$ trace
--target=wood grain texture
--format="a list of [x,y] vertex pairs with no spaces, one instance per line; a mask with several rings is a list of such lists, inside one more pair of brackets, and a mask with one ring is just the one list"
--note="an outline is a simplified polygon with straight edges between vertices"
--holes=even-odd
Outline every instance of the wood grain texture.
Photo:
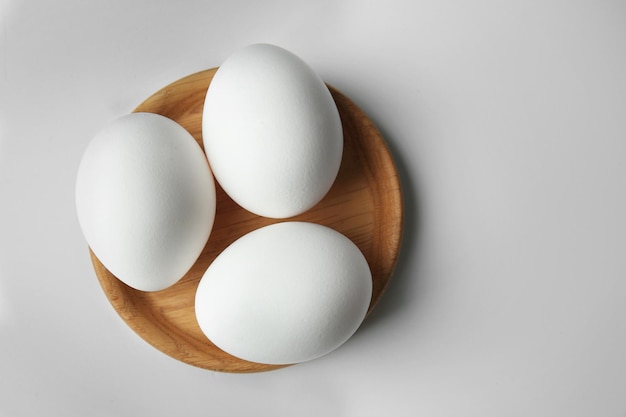
[[[402,204],[400,186],[396,169],[384,140],[374,125],[357,106],[337,90],[329,86],[341,117],[344,133],[344,154],[337,179],[330,191],[320,203],[306,213],[286,220],[314,222],[331,227],[347,236],[361,249],[371,268],[373,279],[373,294],[369,310],[371,311],[383,293],[391,277],[399,251],[402,227]],[[97,277],[109,301],[125,322],[141,337],[156,348],[174,358],[194,366],[216,371],[231,372],[255,372],[273,370],[281,366],[254,363],[242,360],[225,353],[210,342],[201,331],[195,319],[194,308],[195,290],[203,274],[218,254],[239,237],[257,228],[283,220],[270,219],[257,216],[241,208],[227,196],[217,183],[217,207],[215,221],[211,235],[200,257],[187,274],[175,285],[159,292],[143,292],[128,287],[108,271],[90,250],[91,257]],[[216,68],[185,77],[161,89],[137,107],[134,112],[152,112],[171,118],[185,127],[202,147],[201,121],[205,94]]]

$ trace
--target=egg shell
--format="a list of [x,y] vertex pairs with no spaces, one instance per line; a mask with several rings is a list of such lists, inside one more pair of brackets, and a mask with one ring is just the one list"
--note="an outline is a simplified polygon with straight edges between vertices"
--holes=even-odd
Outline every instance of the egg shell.
[[195,305],[196,318],[202,331],[219,348],[236,357],[253,362],[269,364],[291,364],[315,359],[332,351],[349,339],[361,324],[367,312],[372,294],[372,277],[367,261],[356,245],[345,236],[328,227],[306,222],[282,222],[256,229],[235,241],[216,258],[202,277],[196,292]]
[[76,183],[76,205],[79,223],[89,246],[103,265],[125,284],[142,291],[157,291],[173,285],[188,271],[198,258],[206,243],[213,225],[216,201],[214,181],[205,156],[201,148],[189,132],[171,119],[153,113],[133,113],[115,120],[98,133],[87,146],[79,166]]
[[300,58],[283,48],[266,44],[254,44],[236,51],[218,69],[207,91],[203,111],[203,140],[205,151],[216,179],[228,195],[243,208],[258,215],[273,218],[286,218],[303,213],[319,202],[329,190],[337,176],[343,152],[343,131],[337,107],[327,87],[317,74]]

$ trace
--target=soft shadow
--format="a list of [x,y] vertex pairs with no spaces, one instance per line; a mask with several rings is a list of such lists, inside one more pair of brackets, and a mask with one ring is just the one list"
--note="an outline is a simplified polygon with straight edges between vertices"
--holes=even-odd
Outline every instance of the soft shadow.
[[421,212],[420,208],[417,183],[410,175],[406,165],[412,162],[407,160],[403,154],[397,149],[393,139],[385,130],[383,126],[376,124],[383,137],[384,137],[397,169],[402,193],[403,217],[402,236],[400,250],[395,268],[388,286],[375,307],[368,316],[361,326],[361,330],[366,330],[382,324],[391,318],[413,301],[410,289],[412,280],[417,280],[417,276],[411,276],[411,262],[416,258],[418,251],[418,238],[421,228]]

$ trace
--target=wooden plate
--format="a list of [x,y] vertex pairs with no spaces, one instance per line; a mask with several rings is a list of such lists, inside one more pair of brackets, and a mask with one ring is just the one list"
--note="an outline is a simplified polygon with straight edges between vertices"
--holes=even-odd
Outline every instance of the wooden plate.
[[[288,219],[318,223],[331,227],[349,237],[363,252],[370,266],[373,277],[373,294],[369,311],[374,307],[389,282],[399,251],[402,223],[402,200],[397,171],[383,138],[370,120],[347,98],[334,88],[329,87],[340,114],[344,131],[344,155],[336,182],[323,200],[307,213]],[[136,333],[153,346],[170,356],[189,364],[214,371],[235,372],[257,372],[275,369],[282,366],[261,364],[244,361],[225,353],[210,342],[201,331],[195,319],[194,308],[195,289],[204,272],[217,255],[237,238],[259,227],[280,221],[256,216],[239,207],[217,186],[217,208],[214,226],[208,242],[201,255],[189,272],[175,285],[159,292],[144,292],[133,289],[121,282],[105,268],[91,251],[91,258],[99,281],[110,302],[122,318]],[[136,108],[134,112],[152,112],[171,118],[187,129],[202,147],[201,122],[205,93],[215,72],[215,68],[185,77],[165,87],[150,97]]]

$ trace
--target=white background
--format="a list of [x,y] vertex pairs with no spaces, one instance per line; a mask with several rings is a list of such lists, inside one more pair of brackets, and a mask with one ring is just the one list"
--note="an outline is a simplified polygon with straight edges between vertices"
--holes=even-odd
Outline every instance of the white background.
[[[384,416],[626,416],[626,38],[626,3],[622,1],[264,1],[0,0],[0,416]],[[78,162],[90,138],[107,123],[128,112],[158,89],[186,75],[219,65],[235,49],[256,42],[276,43],[301,56],[327,81],[353,99],[378,124],[394,154],[402,179],[406,211],[403,248],[394,279],[373,315],[347,344],[324,358],[273,372],[247,375],[222,374],[195,368],[167,357],[134,334],[116,314],[98,285],[74,211],[74,182]]]

